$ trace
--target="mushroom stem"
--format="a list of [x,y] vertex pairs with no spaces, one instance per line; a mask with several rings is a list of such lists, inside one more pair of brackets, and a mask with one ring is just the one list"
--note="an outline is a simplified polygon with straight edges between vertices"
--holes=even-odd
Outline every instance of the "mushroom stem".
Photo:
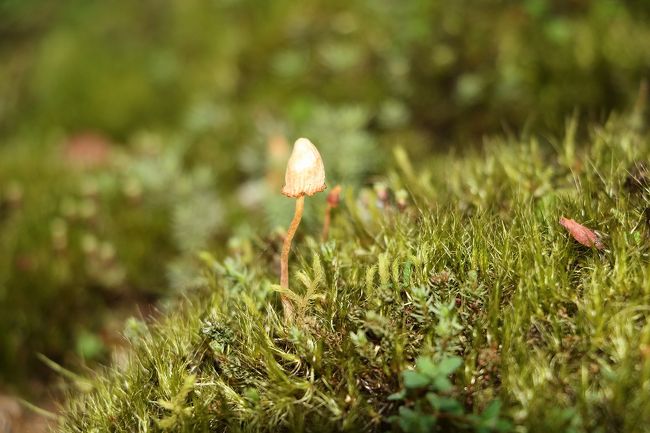
[[[289,275],[288,260],[291,248],[292,241],[302,218],[304,207],[304,196],[297,197],[295,212],[293,219],[285,237],[281,257],[281,287],[289,290]],[[290,299],[283,294],[282,293],[281,298],[285,319],[289,321],[293,319],[293,306]]]

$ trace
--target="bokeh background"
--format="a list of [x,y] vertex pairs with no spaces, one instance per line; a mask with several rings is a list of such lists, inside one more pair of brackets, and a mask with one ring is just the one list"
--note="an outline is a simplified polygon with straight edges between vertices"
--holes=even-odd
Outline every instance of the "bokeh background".
[[434,0],[340,1],[186,0],[96,1],[0,0],[0,393],[36,399],[51,392],[56,375],[37,353],[71,369],[103,363],[120,345],[130,317],[145,317],[164,309],[167,302],[201,284],[197,252],[207,249],[217,254],[241,247],[241,239],[273,239],[292,216],[279,192],[291,141],[308,135],[322,150],[331,184],[342,182],[351,187],[373,184],[391,161],[391,148],[398,143],[419,161],[481,144],[483,136],[495,134],[551,134],[562,131],[568,116],[602,120],[613,110],[630,110],[650,69],[650,2],[601,0]]

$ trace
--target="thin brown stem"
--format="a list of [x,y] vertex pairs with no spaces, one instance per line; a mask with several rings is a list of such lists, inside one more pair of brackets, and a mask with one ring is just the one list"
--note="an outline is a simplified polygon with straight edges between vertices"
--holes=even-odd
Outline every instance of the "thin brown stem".
[[331,219],[332,205],[328,203],[326,208],[323,227],[322,236],[322,238],[324,242],[328,240],[329,232],[331,221]]
[[[281,257],[281,287],[285,289],[289,289],[289,271],[288,262],[292,241],[299,225],[301,220],[304,208],[304,196],[297,197],[295,212],[293,219],[285,237]],[[290,322],[293,318],[294,309],[290,299],[283,294],[282,293],[281,297],[285,319]]]

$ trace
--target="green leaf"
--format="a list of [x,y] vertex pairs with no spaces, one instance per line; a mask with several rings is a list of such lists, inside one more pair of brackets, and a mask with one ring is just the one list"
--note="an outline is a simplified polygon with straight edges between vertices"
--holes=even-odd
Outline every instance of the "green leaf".
[[501,402],[498,400],[493,400],[488,406],[481,415],[481,418],[485,421],[490,421],[498,419],[501,408]]
[[419,357],[416,361],[416,366],[418,371],[423,374],[431,378],[435,378],[439,373],[438,368],[431,358],[427,357]]
[[173,415],[160,420],[156,421],[159,427],[163,430],[170,430],[176,427],[177,427],[177,420],[178,422],[177,416]]
[[176,407],[174,403],[172,402],[160,399],[157,403],[163,408],[169,410],[169,411],[173,411],[175,408]]
[[450,357],[442,360],[438,367],[439,374],[447,376],[451,374],[459,368],[463,363],[463,359],[459,357]]
[[388,398],[389,401],[394,401],[403,400],[406,396],[406,390],[402,390],[398,392],[390,395]]
[[438,376],[440,377],[435,378],[433,382],[434,387],[439,391],[444,392],[451,390],[453,388],[453,384],[451,382],[448,378],[443,376]]
[[498,431],[499,432],[509,432],[512,428],[511,424],[507,421],[499,418],[501,407],[501,402],[498,400],[493,400],[490,404],[476,420],[477,424],[477,431],[482,432]]
[[399,419],[398,423],[401,429],[406,433],[428,433],[432,431],[437,422],[437,418],[433,415],[425,414],[419,411],[415,411],[409,408],[402,406],[399,410]]
[[412,271],[412,267],[413,265],[411,261],[407,261],[404,263],[403,276],[403,284],[406,288],[410,283],[410,282]]
[[422,388],[430,385],[430,378],[422,374],[415,371],[404,371],[403,374],[404,385],[406,388],[413,389]]
[[509,421],[502,419],[498,419],[495,425],[495,430],[501,433],[505,433],[511,431],[513,427],[511,423]]
[[452,398],[443,397],[431,392],[426,395],[427,399],[433,408],[438,411],[443,412],[451,413],[455,415],[459,415],[463,413],[463,408],[461,404],[456,400]]
[[275,284],[274,284],[270,286],[270,289],[283,295],[284,295],[295,302],[299,302],[303,299],[297,294],[291,290],[287,288],[284,288],[279,285]]
[[77,338],[76,343],[77,352],[82,358],[87,359],[94,359],[98,357],[105,349],[104,344],[100,337],[90,332],[82,331]]

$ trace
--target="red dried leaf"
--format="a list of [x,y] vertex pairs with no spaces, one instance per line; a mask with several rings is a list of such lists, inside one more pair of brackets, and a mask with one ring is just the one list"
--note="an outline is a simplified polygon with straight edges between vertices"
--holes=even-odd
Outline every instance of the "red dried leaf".
[[604,245],[598,235],[588,228],[571,219],[561,217],[559,221],[561,225],[565,227],[570,234],[576,241],[585,246],[602,250]]

